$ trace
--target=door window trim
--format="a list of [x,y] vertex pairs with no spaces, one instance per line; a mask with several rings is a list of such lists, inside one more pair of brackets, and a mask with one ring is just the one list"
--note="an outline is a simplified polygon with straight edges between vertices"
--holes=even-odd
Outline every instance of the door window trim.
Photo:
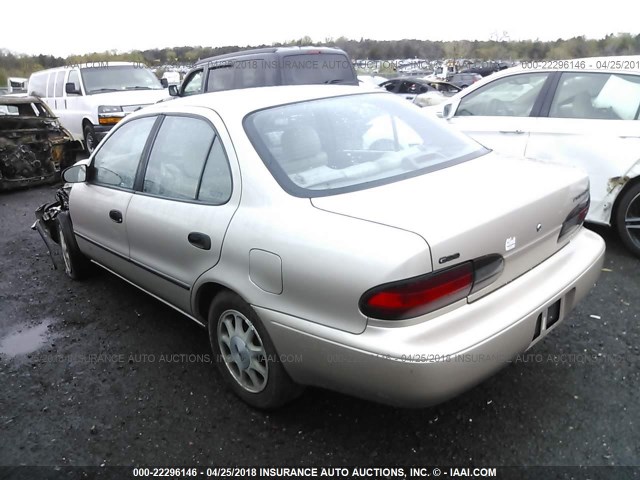
[[[231,201],[235,189],[234,178],[226,147],[214,124],[206,117],[190,113],[171,112],[158,114],[161,120],[157,121],[149,135],[149,138],[154,137],[150,143],[145,145],[134,183],[134,187],[132,191],[135,195],[140,195],[172,201],[199,205],[220,206],[225,205]],[[212,128],[214,135],[210,145],[200,173],[197,192],[199,194],[205,170],[209,160],[210,155],[216,140],[219,140],[223,151],[231,180],[231,188],[227,200],[222,203],[217,203],[199,200],[200,199],[182,199],[143,191],[144,178],[152,150],[159,131],[165,118],[170,116],[192,118],[204,121]]]
[[110,137],[121,128],[133,122],[143,118],[156,117],[155,121],[149,133],[142,151],[134,179],[133,184],[131,188],[123,187],[96,182],[94,178],[95,170],[95,160],[97,155],[107,142],[102,142],[92,155],[92,159],[89,165],[89,176],[86,183],[101,187],[127,192],[134,193],[140,173],[140,167],[148,154],[152,140],[155,140],[155,136],[159,127],[160,115],[153,113],[155,114],[140,115],[130,122],[122,123],[118,125],[110,132],[109,137]]

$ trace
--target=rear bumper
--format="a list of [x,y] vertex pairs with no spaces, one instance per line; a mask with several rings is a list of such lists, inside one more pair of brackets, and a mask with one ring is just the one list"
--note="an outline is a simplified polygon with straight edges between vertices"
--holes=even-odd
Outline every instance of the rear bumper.
[[[568,245],[538,266],[510,283],[474,302],[459,307],[430,320],[399,327],[368,326],[360,335],[339,331],[281,313],[255,307],[265,324],[288,373],[298,383],[324,387],[384,403],[406,406],[426,406],[441,402],[475,385],[503,367],[542,338],[566,318],[572,309],[592,288],[600,273],[605,251],[604,241],[592,231],[582,229]],[[547,315],[557,307],[560,300],[559,320],[547,327]],[[541,333],[536,336],[537,324]]]

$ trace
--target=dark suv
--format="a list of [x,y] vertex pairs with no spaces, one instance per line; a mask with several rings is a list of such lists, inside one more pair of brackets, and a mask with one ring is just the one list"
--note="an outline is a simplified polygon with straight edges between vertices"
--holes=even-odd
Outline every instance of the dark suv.
[[341,49],[322,47],[274,47],[241,51],[212,57],[198,61],[196,65],[188,74],[179,89],[175,86],[168,88],[171,96],[185,96],[216,91],[265,86],[315,84],[337,84],[358,85],[356,73],[351,61],[346,53]]

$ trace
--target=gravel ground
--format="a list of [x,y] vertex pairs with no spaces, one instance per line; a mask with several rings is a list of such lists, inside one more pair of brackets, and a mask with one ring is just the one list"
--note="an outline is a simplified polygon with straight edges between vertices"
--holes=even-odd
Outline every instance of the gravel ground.
[[[436,407],[417,410],[392,408],[317,389],[307,389],[301,398],[281,411],[265,414],[245,406],[223,387],[214,366],[206,361],[209,349],[205,331],[179,314],[107,272],[99,271],[84,283],[73,282],[60,270],[54,271],[38,233],[30,230],[35,207],[54,198],[55,187],[47,186],[0,195],[0,355],[0,465],[60,465],[64,466],[137,465],[445,465],[470,466],[546,465],[561,466],[640,466],[639,337],[640,261],[626,252],[612,231],[596,229],[607,240],[607,256],[599,284],[563,324],[529,352],[531,360],[515,363],[467,393]],[[565,361],[553,361],[549,356],[564,356]]]

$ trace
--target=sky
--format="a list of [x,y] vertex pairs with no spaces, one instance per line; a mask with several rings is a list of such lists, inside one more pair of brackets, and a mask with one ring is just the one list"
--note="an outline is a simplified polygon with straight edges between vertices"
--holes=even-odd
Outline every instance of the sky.
[[539,39],[544,41],[583,35],[589,38],[603,38],[606,34],[623,32],[635,35],[640,34],[640,3],[627,0],[610,0],[598,3],[570,0],[507,1],[503,0],[466,0],[431,2],[366,1],[326,0],[309,2],[288,0],[232,0],[227,2],[194,0],[153,1],[141,0],[113,0],[94,2],[31,0],[24,21],[16,16],[17,10],[12,10],[11,21],[4,21],[0,33],[0,47],[16,53],[64,56],[116,49],[120,52],[179,46],[243,46],[284,42],[308,36],[317,41],[343,36],[353,39],[367,38],[379,40],[417,39],[424,40],[489,40],[497,36],[515,40]]

